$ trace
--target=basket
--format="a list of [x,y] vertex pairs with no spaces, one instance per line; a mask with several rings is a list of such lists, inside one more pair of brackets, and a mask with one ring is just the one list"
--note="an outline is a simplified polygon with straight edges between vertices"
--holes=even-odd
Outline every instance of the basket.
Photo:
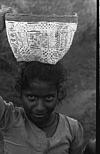
[[55,64],[67,53],[72,43],[75,32],[77,30],[77,26],[78,20],[77,14],[69,15],[65,15],[61,16],[53,15],[45,16],[47,15],[31,15],[19,14],[15,14],[8,13],[5,17],[6,30],[9,43],[11,47],[13,53],[18,62],[21,61],[39,61],[44,63]]

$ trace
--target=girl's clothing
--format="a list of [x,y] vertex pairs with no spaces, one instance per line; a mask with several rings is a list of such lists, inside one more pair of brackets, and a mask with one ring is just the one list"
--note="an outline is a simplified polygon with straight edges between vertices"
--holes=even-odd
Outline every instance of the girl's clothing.
[[4,138],[4,154],[81,154],[82,150],[83,138],[83,130],[81,125],[78,121],[67,116],[59,113],[59,121],[55,132],[52,137],[46,137],[45,133],[28,119],[23,108],[19,107],[14,107],[14,105],[10,102],[11,103],[6,103],[0,96],[0,128],[3,134]]

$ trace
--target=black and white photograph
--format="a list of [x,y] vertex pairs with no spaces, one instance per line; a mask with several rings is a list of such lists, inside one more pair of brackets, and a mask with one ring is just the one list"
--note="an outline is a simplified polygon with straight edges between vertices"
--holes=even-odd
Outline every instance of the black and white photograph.
[[0,154],[96,154],[96,20],[97,4],[96,0],[0,0]]

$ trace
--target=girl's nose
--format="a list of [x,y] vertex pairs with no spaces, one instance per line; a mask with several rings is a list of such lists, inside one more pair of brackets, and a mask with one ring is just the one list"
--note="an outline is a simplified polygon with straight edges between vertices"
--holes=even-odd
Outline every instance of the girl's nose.
[[38,99],[37,102],[36,111],[40,112],[40,114],[44,113],[45,109],[43,102],[43,100],[42,99]]

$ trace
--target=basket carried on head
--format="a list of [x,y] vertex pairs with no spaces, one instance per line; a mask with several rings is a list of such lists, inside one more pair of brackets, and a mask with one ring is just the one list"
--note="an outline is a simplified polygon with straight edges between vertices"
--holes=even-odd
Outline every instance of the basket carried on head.
[[72,43],[73,38],[75,32],[77,28],[78,18],[76,14],[74,15],[66,15],[62,16],[52,15],[48,16],[42,15],[34,15],[16,14],[12,14],[8,13],[5,17],[6,28],[8,40],[17,61],[39,61],[45,63],[56,64],[59,60],[63,58],[63,57],[68,51]]

